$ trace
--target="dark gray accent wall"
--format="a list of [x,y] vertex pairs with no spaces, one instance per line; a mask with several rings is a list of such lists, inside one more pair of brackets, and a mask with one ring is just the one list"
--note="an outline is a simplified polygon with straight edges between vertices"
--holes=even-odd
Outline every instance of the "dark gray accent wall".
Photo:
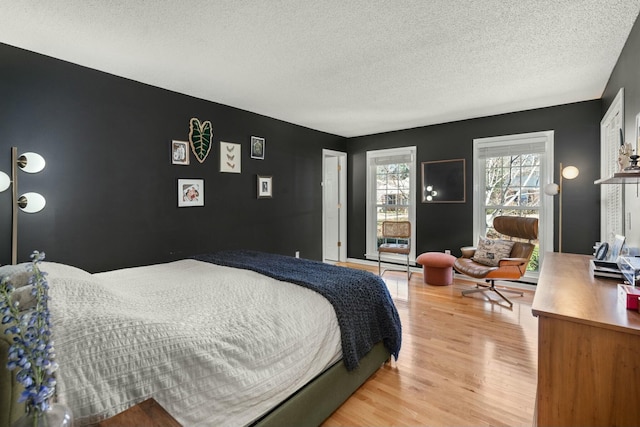
[[[638,141],[636,139],[635,119],[640,110],[640,21],[636,20],[628,38],[609,79],[603,94],[603,106],[602,115],[604,116],[621,88],[624,88],[624,127],[625,141],[630,142],[635,151],[635,155],[639,153]],[[631,202],[632,206],[624,206],[624,224],[627,241],[632,246],[637,245],[637,230],[640,225],[637,213],[633,212],[638,196],[638,190],[636,185],[623,185],[625,205]]]
[[[0,170],[10,172],[10,146],[17,146],[20,152],[37,151],[47,159],[47,169],[38,175],[19,174],[19,192],[38,191],[47,197],[47,208],[38,214],[19,213],[19,261],[26,261],[32,249],[46,250],[49,260],[69,263],[94,271],[173,260],[197,253],[224,248],[250,248],[292,255],[298,249],[305,258],[320,259],[322,254],[321,148],[345,151],[349,153],[348,257],[364,258],[366,236],[365,223],[366,193],[366,150],[417,145],[418,162],[459,158],[467,159],[467,202],[463,204],[422,204],[417,192],[417,252],[458,248],[471,243],[473,186],[472,140],[478,138],[555,129],[556,182],[559,162],[579,166],[580,175],[564,193],[564,251],[589,254],[599,237],[599,187],[592,184],[599,176],[599,122],[620,87],[625,87],[626,139],[634,137],[634,116],[640,109],[640,79],[636,78],[640,56],[640,25],[636,23],[601,99],[597,100],[347,139],[211,102],[164,90],[0,44]],[[213,121],[215,147],[204,165],[192,158],[190,167],[170,164],[170,140],[187,140],[190,117]],[[206,204],[205,208],[177,208],[177,178],[204,178]],[[242,174],[218,173],[219,141],[242,143]],[[0,194],[0,264],[10,261],[10,193]],[[255,199],[255,174],[274,175],[274,199]],[[253,135],[266,138],[266,160],[250,160],[248,142]],[[555,244],[557,249],[558,198],[555,198]]]
[[[422,203],[418,190],[414,195],[417,204],[416,217],[416,244],[417,253],[450,249],[455,256],[460,254],[459,247],[473,245],[473,198],[480,196],[473,193],[473,139],[550,130],[555,131],[554,138],[555,176],[558,183],[558,163],[577,166],[581,172],[578,178],[566,184],[563,202],[563,252],[591,254],[593,245],[599,239],[600,221],[600,189],[592,183],[599,178],[601,100],[594,100],[577,103],[423,127],[350,139],[348,143],[349,202],[348,206],[349,218],[348,257],[363,259],[366,248],[366,151],[406,146],[417,146],[417,166],[422,162],[466,158],[467,203],[437,204]],[[558,231],[558,197],[553,199],[555,204],[555,246],[557,251]],[[420,181],[419,171],[416,179]]]
[[[345,139],[248,112],[150,86],[5,45],[0,44],[0,171],[10,172],[10,147],[17,146],[19,152],[34,151],[46,158],[47,166],[43,172],[31,175],[19,171],[19,191],[38,191],[47,198],[47,207],[38,214],[19,213],[19,262],[27,261],[32,250],[46,251],[48,260],[72,264],[93,271],[170,261],[199,253],[228,248],[248,248],[292,255],[298,250],[304,258],[322,259],[322,148],[345,151]],[[202,165],[192,156],[190,166],[171,165],[171,140],[188,140],[190,117],[212,121],[214,133],[212,151]],[[205,179],[205,207],[177,208],[177,181],[180,177]],[[10,191],[0,194],[0,263],[10,263],[11,204]],[[242,174],[219,173],[219,141],[242,143]],[[257,200],[256,195],[256,174],[273,176],[273,198]],[[250,159],[249,144],[251,135],[266,138],[265,160]]]
[[635,117],[640,111],[640,21],[637,20],[633,27],[617,62],[609,79],[602,97],[603,101],[603,106],[602,115],[604,115],[612,103],[620,88],[624,88],[624,105],[625,141],[633,141],[632,145],[636,150],[635,131]]

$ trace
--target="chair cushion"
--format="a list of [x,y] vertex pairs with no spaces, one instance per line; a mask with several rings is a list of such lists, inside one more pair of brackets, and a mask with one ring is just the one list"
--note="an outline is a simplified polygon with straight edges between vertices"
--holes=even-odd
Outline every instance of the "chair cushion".
[[411,250],[410,246],[406,244],[394,244],[386,243],[380,245],[378,249],[379,252],[392,253],[408,255]]
[[496,239],[487,239],[480,236],[477,249],[472,259],[476,262],[490,266],[498,266],[500,259],[509,257],[515,242],[506,240]]
[[453,268],[458,272],[465,275],[476,278],[484,278],[491,272],[500,270],[500,267],[496,266],[489,266],[475,262],[470,258],[458,258],[455,262]]

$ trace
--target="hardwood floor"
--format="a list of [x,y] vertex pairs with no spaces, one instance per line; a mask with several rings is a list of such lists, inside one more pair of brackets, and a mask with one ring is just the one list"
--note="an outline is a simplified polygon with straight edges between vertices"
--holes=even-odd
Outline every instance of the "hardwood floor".
[[[473,282],[456,279],[452,286],[431,286],[423,283],[421,274],[414,273],[407,290],[406,273],[388,272],[383,276],[395,301],[403,326],[403,341],[398,361],[383,366],[326,421],[324,426],[531,426],[534,412],[537,372],[537,320],[531,313],[533,291],[525,291],[524,296],[508,296],[514,303],[512,310],[493,293],[476,293],[466,297],[461,297],[461,290],[475,286]],[[375,269],[354,264],[347,265],[354,268]]]

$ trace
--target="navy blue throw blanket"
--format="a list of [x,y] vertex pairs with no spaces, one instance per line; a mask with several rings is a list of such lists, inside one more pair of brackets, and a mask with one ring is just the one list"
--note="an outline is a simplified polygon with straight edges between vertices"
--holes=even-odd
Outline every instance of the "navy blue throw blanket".
[[381,278],[369,272],[286,256],[246,250],[232,250],[194,256],[194,259],[224,266],[251,270],[278,280],[294,283],[315,291],[324,296],[332,305],[335,311],[341,332],[343,359],[347,370],[354,370],[359,364],[359,360],[370,351],[377,342],[382,341],[389,352],[397,359],[401,344],[401,324],[398,313],[384,282]]

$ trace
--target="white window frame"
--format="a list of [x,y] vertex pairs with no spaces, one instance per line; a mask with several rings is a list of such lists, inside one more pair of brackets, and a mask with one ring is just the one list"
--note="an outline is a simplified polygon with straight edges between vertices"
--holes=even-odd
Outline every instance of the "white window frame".
[[[484,159],[480,159],[480,150],[484,148],[495,148],[531,144],[544,143],[544,152],[540,156],[540,179],[539,238],[539,265],[542,265],[544,253],[548,251],[553,251],[554,237],[553,233],[554,227],[554,217],[553,213],[554,201],[553,196],[545,194],[543,190],[545,185],[553,182],[554,166],[554,131],[542,131],[529,133],[486,138],[474,139],[473,144],[474,173],[473,190],[477,196],[473,198],[473,241],[477,242],[479,237],[486,234],[486,221],[484,217],[485,167]],[[537,278],[538,273],[528,271],[525,277]]]
[[[600,176],[604,178],[611,177],[614,173],[619,171],[618,156],[621,139],[620,133],[624,133],[624,88],[621,88],[601,121],[601,159]],[[612,244],[616,235],[623,235],[627,234],[626,226],[625,221],[626,204],[629,199],[625,193],[625,185],[600,185],[600,210],[601,216],[600,241]]]
[[[415,146],[413,147],[407,147],[369,151],[367,151],[366,161],[367,163],[367,178],[366,189],[367,193],[366,204],[366,251],[365,258],[377,261],[378,257],[377,243],[376,204],[376,169],[374,163],[376,158],[385,157],[405,157],[410,156],[410,196],[408,202],[408,208],[409,220],[411,223],[411,251],[409,258],[411,262],[415,262],[416,252],[415,253],[416,211],[417,168],[416,155],[417,150]],[[402,263],[406,263],[406,259],[403,255],[388,254],[384,254],[382,259],[386,261]]]

